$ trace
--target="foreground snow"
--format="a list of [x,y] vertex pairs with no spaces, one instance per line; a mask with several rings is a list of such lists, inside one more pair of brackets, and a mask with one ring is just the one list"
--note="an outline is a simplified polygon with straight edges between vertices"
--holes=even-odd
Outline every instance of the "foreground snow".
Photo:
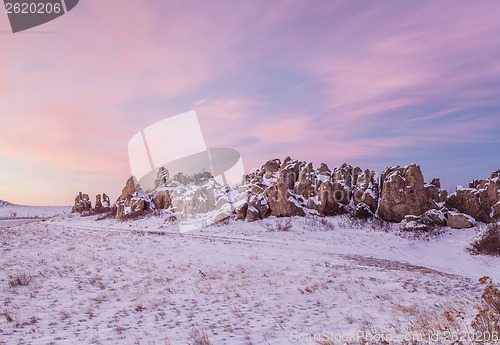
[[[212,344],[316,344],[309,335],[323,333],[346,336],[356,332],[402,336],[438,329],[438,325],[458,330],[461,315],[468,324],[475,314],[481,289],[476,280],[486,274],[500,282],[500,259],[467,255],[465,248],[478,229],[452,230],[430,241],[410,239],[368,227],[350,228],[343,217],[328,218],[328,224],[323,224],[317,219],[294,218],[289,232],[268,231],[272,225],[283,220],[269,219],[254,223],[231,221],[228,225],[213,226],[181,235],[167,215],[129,222],[118,222],[74,215],[62,215],[47,220],[0,229],[1,254],[0,259],[0,343],[53,344],[83,343],[108,344],[187,344],[204,331]],[[11,286],[8,279],[23,274],[33,277],[27,286]],[[444,316],[447,311],[453,316],[447,322]]]

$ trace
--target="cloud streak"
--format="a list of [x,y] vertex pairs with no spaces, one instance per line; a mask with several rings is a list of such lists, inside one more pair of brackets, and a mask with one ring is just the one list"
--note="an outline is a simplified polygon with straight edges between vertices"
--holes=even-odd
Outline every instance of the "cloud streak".
[[[460,158],[449,153],[463,151],[464,145],[498,145],[500,70],[500,22],[496,19],[500,6],[497,2],[474,3],[398,1],[359,4],[348,1],[285,1],[233,3],[227,0],[206,4],[177,1],[151,3],[87,0],[67,15],[43,27],[47,34],[0,35],[3,52],[0,56],[0,159],[22,162],[17,173],[15,167],[9,167],[5,177],[22,188],[23,170],[33,161],[47,163],[47,168],[33,165],[33,169],[58,170],[65,187],[74,186],[74,193],[85,186],[90,193],[119,191],[129,172],[126,148],[128,139],[142,128],[173,115],[196,108],[208,146],[234,147],[242,152],[248,169],[260,166],[265,159],[290,155],[332,165],[345,161],[379,167],[385,164],[419,162],[431,174],[447,171],[442,180],[459,181],[474,174],[479,179],[498,167],[489,150],[465,154]],[[31,186],[32,199],[19,200],[10,192],[0,197],[16,202],[36,202],[45,189]],[[439,161],[428,158],[429,148],[444,157]],[[451,172],[442,167],[447,164],[463,166]],[[476,169],[478,156],[485,163]]]

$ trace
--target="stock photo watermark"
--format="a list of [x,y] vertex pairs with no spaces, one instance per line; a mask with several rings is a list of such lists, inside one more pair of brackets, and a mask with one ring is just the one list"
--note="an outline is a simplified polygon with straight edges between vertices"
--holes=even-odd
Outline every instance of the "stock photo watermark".
[[55,19],[65,14],[73,9],[79,2],[79,0],[8,0],[4,0],[5,12],[7,14],[11,27],[13,33],[15,33],[30,29],[46,23]]
[[398,334],[360,330],[350,333],[342,333],[329,331],[325,331],[312,333],[301,332],[294,330],[289,333],[289,339],[291,342],[316,344],[319,342],[338,342],[343,344],[352,342],[385,343],[420,343],[424,341],[428,343],[443,344],[451,344],[467,342],[482,343],[497,343],[500,339],[499,333],[495,331],[460,332],[448,331],[438,331],[426,334],[420,333],[414,333]]

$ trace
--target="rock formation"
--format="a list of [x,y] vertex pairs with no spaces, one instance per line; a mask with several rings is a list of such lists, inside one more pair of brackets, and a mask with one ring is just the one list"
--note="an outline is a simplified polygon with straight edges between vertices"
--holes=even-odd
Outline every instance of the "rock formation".
[[[395,222],[400,222],[407,215],[411,215],[420,216],[425,212],[433,208],[438,208],[437,200],[433,200],[433,195],[426,190],[422,173],[418,165],[413,164],[402,169],[398,166],[385,169],[381,177],[381,188],[380,204],[378,212],[380,217],[386,221]],[[438,196],[442,193],[438,190]]]
[[[232,213],[240,220],[254,221],[271,216],[283,217],[313,215],[331,216],[348,212],[351,216],[361,218],[377,217],[390,222],[403,222],[404,229],[411,231],[428,230],[435,226],[447,226],[459,228],[472,226],[477,221],[489,222],[500,219],[500,170],[493,172],[489,178],[471,181],[468,188],[457,188],[456,192],[449,195],[441,186],[440,178],[435,178],[429,183],[425,183],[420,167],[414,164],[402,168],[398,166],[386,168],[379,179],[375,172],[354,167],[345,163],[331,170],[324,162],[316,170],[312,164],[287,157],[282,161],[278,159],[269,160],[259,169],[245,176],[240,186],[221,186],[206,170],[190,175],[178,173],[171,177],[168,170],[162,167],[158,170],[154,191],[142,191],[135,178],[130,177],[113,207],[116,212],[116,219],[122,219],[128,215],[140,214],[157,210],[167,210],[179,217],[206,215],[212,220],[225,219]],[[77,197],[72,212],[80,212],[92,210],[88,195],[80,193]],[[96,196],[96,208],[111,208],[109,198],[105,193]]]
[[457,187],[455,192],[449,195],[446,199],[446,205],[449,207],[472,216],[476,220],[484,222],[490,222],[500,219],[500,206],[496,204],[500,203],[500,169],[491,174],[490,178],[472,181],[467,188]]
[[90,211],[92,207],[90,199],[88,194],[82,194],[82,192],[81,191],[75,199],[74,204],[74,205],[71,212],[74,213],[80,213],[86,211]]

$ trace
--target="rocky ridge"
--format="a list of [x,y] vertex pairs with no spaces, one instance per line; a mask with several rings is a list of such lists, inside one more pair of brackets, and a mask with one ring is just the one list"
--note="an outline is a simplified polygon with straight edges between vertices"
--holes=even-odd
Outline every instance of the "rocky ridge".
[[[421,230],[430,224],[460,228],[473,226],[476,221],[491,222],[500,220],[500,170],[493,172],[489,178],[472,181],[467,188],[457,187],[456,192],[449,195],[441,186],[438,177],[426,184],[419,165],[414,164],[404,167],[387,167],[379,178],[376,172],[345,164],[332,170],[323,162],[316,170],[312,164],[287,157],[282,161],[278,159],[269,160],[260,169],[245,176],[240,186],[222,186],[206,171],[187,176],[181,173],[170,177],[168,170],[161,168],[158,172],[154,190],[142,191],[135,178],[130,177],[116,202],[112,206],[106,194],[96,196],[96,209],[108,209],[119,219],[163,209],[189,216],[210,214],[213,221],[221,220],[233,214],[239,219],[253,221],[271,216],[283,217],[312,215],[329,216],[348,213],[355,217],[363,218],[376,217],[389,222],[402,222],[406,230]],[[80,193],[77,197],[72,212],[93,212],[88,194]]]

